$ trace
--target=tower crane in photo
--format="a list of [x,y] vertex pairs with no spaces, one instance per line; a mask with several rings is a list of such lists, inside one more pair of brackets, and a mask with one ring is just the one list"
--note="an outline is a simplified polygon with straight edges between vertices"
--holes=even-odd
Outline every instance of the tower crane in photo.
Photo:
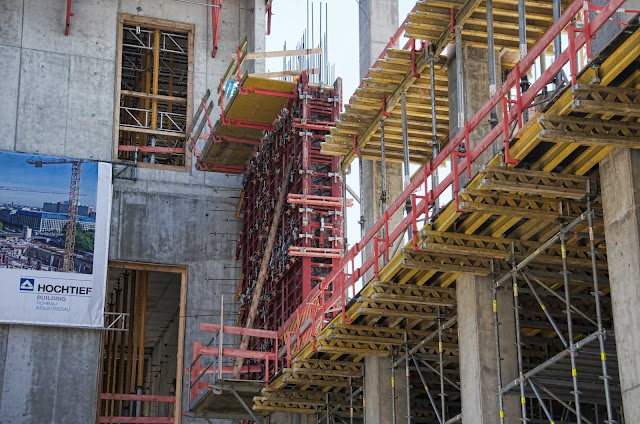
[[33,165],[38,169],[46,165],[71,164],[71,176],[69,196],[69,205],[67,217],[63,269],[64,272],[73,272],[73,258],[75,246],[77,218],[78,216],[79,195],[81,171],[81,161],[75,160],[67,160],[63,159],[55,161],[45,161],[33,160],[26,162]]

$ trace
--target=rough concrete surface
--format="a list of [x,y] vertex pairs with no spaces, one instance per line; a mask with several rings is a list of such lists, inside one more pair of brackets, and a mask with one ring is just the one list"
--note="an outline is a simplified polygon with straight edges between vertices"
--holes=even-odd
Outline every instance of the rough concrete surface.
[[[365,422],[369,424],[380,424],[391,423],[393,418],[392,397],[392,375],[391,366],[392,362],[390,357],[370,356],[365,357],[364,363],[365,367],[364,382],[364,395],[366,403],[365,414]],[[406,386],[407,382],[403,365],[395,371],[394,385],[395,383],[396,418],[396,422],[401,423],[406,421],[407,409]]]
[[92,422],[95,416],[97,383],[98,376],[96,366],[99,360],[101,331],[87,330],[22,326],[18,325],[2,325],[0,332],[0,352],[3,356],[0,362],[0,371],[2,390],[0,401],[0,424],[38,424],[83,423]]
[[[499,413],[496,352],[494,318],[492,307],[493,295],[491,278],[464,274],[456,280],[456,297],[458,316],[458,328],[460,363],[460,381],[463,417],[469,417],[473,423],[484,424],[495,423]],[[505,291],[501,289],[498,295],[498,310],[500,325],[500,346],[502,361],[502,379],[503,385],[514,380],[518,376],[514,313],[512,291]],[[515,423],[521,420],[519,396],[515,391],[505,398],[505,417],[507,423]]]
[[3,94],[2,111],[0,114],[0,150],[14,150],[17,114],[18,96],[20,65],[20,49],[12,46],[0,45],[0,63],[2,63],[3,72],[3,76],[0,80],[0,90]]
[[623,399],[625,422],[640,422],[640,363],[637,356],[640,351],[640,310],[637,305],[640,301],[640,286],[639,282],[640,270],[640,151],[628,149],[616,149],[601,161],[600,168],[608,264],[617,351],[620,374],[620,382]]
[[[246,33],[250,35],[250,46],[258,50],[264,49],[264,3],[259,0],[226,1],[221,21],[217,58],[211,58],[212,37],[210,11],[202,6],[168,0],[90,0],[73,2],[69,37],[64,35],[65,2],[42,0],[0,0],[0,60],[3,70],[0,88],[4,94],[0,115],[0,150],[61,155],[77,158],[110,161],[112,157],[117,23],[118,12],[194,24],[194,101],[198,100],[207,88],[215,89],[237,46]],[[220,306],[219,294],[227,294],[225,324],[236,324],[237,306],[232,300],[238,276],[234,256],[237,237],[215,235],[239,231],[239,223],[235,218],[238,192],[215,191],[216,187],[239,188],[242,180],[238,177],[196,171],[193,163],[192,169],[173,171],[139,168],[137,182],[115,180],[109,259],[188,266],[184,365],[191,361],[193,341],[203,341],[208,336],[197,329],[200,321],[216,322]],[[0,423],[32,423],[91,422],[95,416],[97,379],[99,370],[100,333],[95,331],[22,326],[0,326],[0,356],[7,359],[0,364]],[[205,421],[187,418],[183,422],[201,423]]]

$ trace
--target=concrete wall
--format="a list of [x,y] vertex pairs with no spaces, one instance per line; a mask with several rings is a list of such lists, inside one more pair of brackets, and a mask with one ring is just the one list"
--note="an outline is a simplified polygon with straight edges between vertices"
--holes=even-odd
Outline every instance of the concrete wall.
[[[209,10],[202,6],[169,0],[86,0],[73,3],[69,37],[64,36],[66,2],[42,0],[2,0],[0,4],[0,61],[3,71],[0,88],[4,95],[0,113],[0,150],[69,156],[76,158],[110,161],[113,135],[117,18],[118,12],[195,24],[194,79],[194,99],[199,99],[207,88],[215,88],[240,40],[248,34],[250,50],[264,50],[264,2],[260,0],[227,0],[222,11],[219,46],[216,59],[211,58],[211,22]],[[137,181],[115,180],[109,258],[118,260],[188,265],[188,291],[186,309],[185,366],[194,341],[205,339],[197,329],[200,321],[214,321],[220,306],[219,293],[234,293],[238,274],[234,259],[236,237],[212,234],[239,232],[239,224],[234,218],[238,192],[216,191],[217,187],[239,189],[242,178],[192,170],[174,171],[139,169]],[[95,414],[95,394],[99,365],[100,331],[19,326],[0,326],[0,355],[6,359],[0,362],[0,423],[33,423],[90,422]],[[235,323],[237,307],[230,302],[224,306],[228,313],[225,324]],[[263,69],[264,63],[257,62],[256,71]]]

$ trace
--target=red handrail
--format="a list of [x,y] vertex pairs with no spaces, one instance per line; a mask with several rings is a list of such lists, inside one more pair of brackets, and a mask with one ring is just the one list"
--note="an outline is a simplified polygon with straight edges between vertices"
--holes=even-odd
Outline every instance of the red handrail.
[[[307,309],[314,307],[314,300],[325,293],[327,289],[339,275],[345,277],[345,269],[383,227],[388,225],[388,220],[421,185],[425,183],[431,175],[468,137],[468,132],[472,131],[481,124],[490,111],[500,104],[513,88],[517,90],[520,79],[544,51],[582,9],[584,4],[583,0],[574,0],[561,16],[538,41],[510,74],[502,85],[474,115],[465,125],[465,131],[459,131],[435,158],[429,161],[388,208],[388,212],[374,224],[361,240],[352,247],[328,276],[311,291],[303,303],[278,331],[280,339],[287,334],[297,334],[296,343],[300,343],[302,323],[294,321]],[[585,22],[589,29],[579,33],[578,37],[558,57],[518,100],[515,107],[511,107],[507,115],[509,124],[519,117],[530,105],[539,91],[556,77],[562,68],[576,53],[606,22],[626,0],[611,0],[591,22]],[[344,305],[346,301],[345,291],[354,285],[378,260],[383,251],[402,235],[414,220],[413,214],[408,214],[397,226],[391,234],[387,232],[382,244],[375,254],[367,259],[341,286],[340,292],[334,289],[330,298],[323,305],[323,309],[331,309],[340,302]],[[431,190],[427,200],[434,201],[470,166],[504,131],[504,125],[496,125],[481,141],[457,166],[456,173],[452,172]],[[415,208],[415,215],[419,216],[425,213],[426,205],[425,200],[421,200]],[[294,352],[291,352],[291,338],[285,336],[283,340],[289,361]],[[305,333],[316,326],[315,321],[302,332]],[[293,323],[297,324],[294,332],[290,330]],[[506,139],[505,146],[510,141]]]

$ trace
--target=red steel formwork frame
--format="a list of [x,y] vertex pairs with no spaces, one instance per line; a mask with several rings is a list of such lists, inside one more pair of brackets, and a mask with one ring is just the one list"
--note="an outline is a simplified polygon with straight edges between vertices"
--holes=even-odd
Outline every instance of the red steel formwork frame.
[[[320,154],[320,144],[339,115],[341,103],[341,80],[337,81],[334,87],[309,86],[307,74],[303,73],[299,79],[296,96],[290,99],[274,124],[274,129],[267,132],[256,155],[249,165],[245,175],[243,205],[243,227],[236,257],[242,260],[243,277],[240,290],[242,304],[247,306],[253,292],[253,285],[257,279],[267,239],[265,230],[271,223],[275,209],[275,200],[283,186],[287,191],[287,203],[284,208],[259,311],[254,328],[278,329],[316,286],[338,265],[344,251],[342,182],[339,170],[339,158]],[[294,158],[294,168],[290,175],[281,175],[289,158]],[[242,314],[240,324],[246,324],[247,316]]]
[[[509,157],[509,125],[517,120],[520,129],[523,124],[522,113],[528,109],[539,92],[556,77],[565,65],[569,62],[572,82],[576,81],[577,67],[577,51],[586,45],[588,58],[590,59],[590,44],[599,30],[623,4],[625,0],[611,0],[592,21],[583,18],[583,27],[574,26],[580,19],[573,19],[589,8],[588,3],[581,0],[574,0],[562,15],[548,30],[508,76],[503,84],[473,116],[437,156],[424,165],[403,191],[387,209],[387,213],[372,226],[359,243],[353,246],[320,284],[316,285],[300,305],[279,330],[280,356],[286,355],[288,367],[292,357],[309,343],[314,343],[317,332],[342,311],[342,318],[345,322],[344,310],[348,292],[372,266],[377,269],[378,260],[391,244],[403,235],[412,224],[415,237],[418,219],[428,218],[429,206],[435,202],[443,192],[453,186],[456,210],[460,212],[458,197],[460,175],[470,172],[471,164],[502,135],[504,147],[504,163],[513,163],[514,159]],[[519,93],[520,78],[531,68],[547,47],[566,28],[569,34],[569,45],[525,93]],[[503,107],[502,122],[491,130],[473,150],[468,149],[470,134],[484,123],[490,111],[501,103]],[[453,171],[431,190],[426,188],[426,183],[437,168],[452,156]],[[414,205],[411,212],[394,228],[390,228],[389,218],[408,200]],[[352,270],[355,257],[363,251],[369,242],[374,242],[374,255],[363,257],[363,265],[351,273],[346,272],[350,263]],[[391,230],[385,239],[376,237],[383,228]],[[513,89],[518,93],[515,101],[506,100]],[[426,196],[415,195],[421,188],[425,189]],[[354,139],[354,150],[358,144]],[[408,42],[406,48],[413,44]]]
[[[208,331],[218,335],[204,345],[200,342],[194,342],[193,361],[185,371],[188,383],[189,403],[193,402],[201,390],[207,390],[212,381],[207,381],[209,375],[220,378],[226,375],[233,375],[234,365],[225,365],[225,358],[234,360],[230,364],[234,363],[236,358],[243,358],[247,360],[247,364],[242,367],[242,374],[253,380],[264,380],[268,386],[269,376],[278,372],[277,358],[278,358],[277,332],[265,330],[245,328],[218,324],[200,323],[199,330]],[[224,347],[225,334],[233,335],[248,336],[259,342],[255,343],[261,349],[248,350],[228,348]],[[206,358],[213,358],[207,366],[202,361]]]

